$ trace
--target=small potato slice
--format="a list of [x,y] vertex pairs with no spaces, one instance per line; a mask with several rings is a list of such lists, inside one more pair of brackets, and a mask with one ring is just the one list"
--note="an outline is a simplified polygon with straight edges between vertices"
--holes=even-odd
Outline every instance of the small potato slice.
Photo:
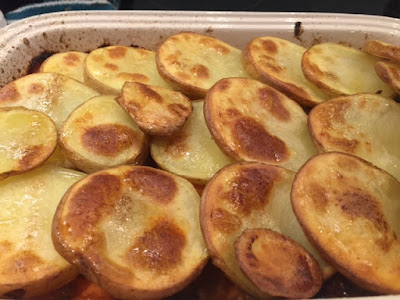
[[209,129],[216,142],[226,154],[237,160],[256,161],[284,166],[289,169],[295,171],[310,157],[316,153],[307,129],[307,115],[297,103],[278,91],[256,80],[241,78],[227,78],[219,81],[211,88],[207,95],[204,108],[205,118]]
[[313,141],[320,152],[338,151],[358,156],[374,164],[390,173],[400,181],[400,134],[396,128],[400,128],[400,105],[391,99],[372,94],[357,94],[359,95],[344,96],[332,99],[315,107],[310,113],[308,119],[308,125]]
[[61,148],[69,160],[77,167],[87,173],[91,173],[99,170],[124,164],[142,164],[147,157],[148,151],[148,142],[147,137],[138,127],[126,111],[114,100],[115,96],[107,95],[102,95],[90,99],[75,109],[70,115],[61,127],[59,134],[59,140]]
[[10,176],[25,172],[38,166],[51,156],[57,144],[57,132],[53,121],[46,115],[38,111],[29,110],[22,107],[14,107],[6,108],[0,108],[0,180]]
[[87,53],[80,52],[76,51],[68,51],[54,54],[45,60],[41,65],[39,71],[42,72],[52,72],[62,74],[70,77],[74,79],[83,83],[84,81],[84,61],[87,55]]
[[398,63],[394,63],[387,61],[378,61],[375,66],[375,70],[380,79],[393,89],[396,93],[400,94],[400,64]]
[[381,59],[360,50],[339,44],[329,42],[314,45],[305,52],[302,59],[302,67],[305,77],[321,89],[333,96],[357,94],[358,93],[371,93],[389,97],[393,96],[396,93],[378,77],[375,71],[375,63]]
[[266,293],[276,296],[290,298],[310,298],[316,294],[321,288],[323,281],[323,277],[317,261],[301,246],[291,239],[283,235],[268,229],[247,229],[239,236],[235,243],[235,252],[241,269],[246,275],[258,288]]
[[189,99],[181,93],[176,91],[172,91],[161,87],[147,85],[140,83],[126,82],[122,89],[122,94],[116,100],[131,116],[138,126],[145,132],[151,135],[156,135],[167,136],[177,132],[182,128],[186,120],[192,112],[192,105]]
[[294,179],[291,196],[294,211],[303,229],[310,240],[324,257],[341,273],[365,289],[380,293],[400,293],[400,242],[398,238],[400,234],[400,204],[398,200],[400,192],[400,183],[393,177],[386,172],[355,156],[337,152],[331,152],[313,156],[299,171]]
[[56,290],[70,281],[78,275],[78,270],[60,256],[54,248],[51,236],[51,227],[53,215],[60,200],[67,189],[78,180],[84,177],[83,173],[48,165],[33,170],[29,172],[4,179],[0,183],[0,204],[2,208],[0,214],[0,298],[30,298]]
[[243,50],[242,62],[246,71],[254,78],[268,84],[284,93],[304,107],[312,107],[330,98],[327,94],[318,88],[312,83],[306,79],[303,73],[301,65],[302,57],[304,53],[307,49],[289,41],[274,37],[267,36],[256,38],[250,41]]
[[387,59],[395,62],[400,63],[400,46],[397,46],[392,44],[377,40],[368,40],[364,45],[362,49],[362,50],[371,54],[375,56]]
[[110,94],[119,95],[123,86],[126,81],[133,82],[137,82],[171,89],[169,85],[160,77],[156,67],[156,53],[152,51],[139,48],[130,47],[115,45],[96,49],[90,52],[85,61],[84,67],[85,73],[85,83],[103,94]]
[[241,51],[215,38],[189,32],[183,32],[171,36],[162,43],[157,52],[157,67],[162,77],[169,82],[171,86],[181,91],[193,99],[200,99],[204,98],[207,91],[214,83],[223,78],[230,77],[246,77],[247,75],[243,68],[241,61]]
[[56,249],[69,261],[78,267],[82,274],[117,298],[126,299],[159,299],[173,294],[182,289],[200,274],[208,259],[208,255],[200,229],[199,218],[199,195],[191,183],[184,179],[161,170],[140,166],[121,166],[115,168],[93,173],[70,188],[59,205],[53,221],[53,239]]
[[194,183],[202,185],[209,181],[214,174],[223,167],[235,161],[223,153],[213,140],[205,122],[203,110],[204,100],[196,100],[191,103],[193,103],[193,112],[180,132],[170,137],[153,137],[150,148],[152,157],[161,168],[170,172],[184,177]]

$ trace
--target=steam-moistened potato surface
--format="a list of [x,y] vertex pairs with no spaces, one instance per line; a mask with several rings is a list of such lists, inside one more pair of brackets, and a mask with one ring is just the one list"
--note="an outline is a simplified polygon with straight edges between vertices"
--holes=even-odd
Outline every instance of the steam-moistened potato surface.
[[366,289],[381,293],[400,293],[400,242],[398,238],[400,234],[400,201],[398,201],[400,192],[400,183],[393,177],[386,172],[355,156],[337,152],[331,152],[315,156],[306,163],[298,172],[293,183],[291,196],[294,211],[302,227],[314,245],[338,271]]
[[84,61],[87,55],[87,53],[80,52],[76,51],[71,51],[67,52],[58,53],[54,54],[48,58],[41,64],[40,68],[40,72],[52,72],[62,74],[70,77],[83,83],[84,81]]
[[[332,274],[332,269],[321,259],[316,251],[309,243],[293,213],[290,200],[290,190],[295,173],[281,167],[254,162],[243,162],[229,165],[218,172],[211,180],[203,191],[200,212],[201,227],[209,252],[214,264],[224,271],[228,277],[246,292],[258,298],[267,298],[273,295],[261,291],[243,274],[236,259],[234,243],[245,229],[264,228],[273,230],[290,237],[308,250],[318,261],[326,277]],[[276,263],[281,267],[281,260],[285,258],[285,253],[281,253],[281,259],[276,259]],[[279,279],[275,283],[275,289],[279,289]],[[287,271],[282,269],[282,275]]]
[[368,40],[364,45],[362,49],[364,51],[376,56],[390,60],[395,62],[400,63],[400,46],[398,46],[381,41],[377,40]]
[[400,63],[395,63],[387,61],[378,61],[375,66],[375,70],[380,79],[393,89],[396,93],[400,94]]
[[303,54],[307,49],[294,43],[279,38],[266,36],[268,37],[259,37],[252,40],[247,44],[243,51],[242,62],[246,71],[254,78],[268,84],[284,93],[304,107],[311,107],[325,101],[330,98],[329,96],[304,77],[301,64]]
[[215,143],[209,131],[205,122],[203,110],[204,100],[197,100],[193,102],[193,112],[180,132],[170,137],[153,137],[150,148],[152,157],[161,168],[170,172],[184,177],[195,183],[204,184],[220,169],[230,163],[235,161],[223,153]]
[[230,77],[244,77],[248,76],[244,70],[241,61],[241,51],[215,38],[210,37],[194,33],[182,32],[171,36],[162,43],[157,52],[157,66],[160,73],[174,88],[180,90],[191,98],[196,99],[204,98],[207,91],[214,83],[223,78]]
[[278,91],[256,80],[241,78],[228,78],[221,80],[214,85],[207,94],[204,108],[206,121],[209,129],[216,142],[225,153],[237,160],[258,161],[283,166],[291,170],[295,171],[310,157],[316,153],[307,129],[307,115],[297,103]]
[[21,107],[14,107],[10,108],[0,108],[0,180],[9,176],[28,171],[36,167],[45,161],[53,152],[57,144],[57,132],[53,121],[46,115],[40,112],[31,110]]
[[102,95],[90,99],[75,109],[70,115],[61,127],[59,134],[59,141],[62,149],[70,161],[78,168],[88,173],[94,172],[99,170],[124,164],[142,164],[148,156],[148,144],[147,137],[137,126],[129,115],[114,99],[116,97],[109,95]]
[[0,204],[2,208],[0,212],[0,292],[1,298],[7,297],[12,298],[30,298],[36,295],[44,294],[59,288],[70,281],[78,274],[77,270],[59,255],[54,248],[51,236],[52,219],[58,204],[62,196],[71,185],[83,177],[83,173],[52,166],[44,166],[26,173],[6,178],[0,182]]
[[337,151],[355,155],[367,160],[390,173],[400,181],[400,133],[397,128],[400,128],[400,104],[391,99],[372,94],[357,94],[359,95],[344,96],[333,99],[317,106],[310,112],[308,122],[311,135],[316,146],[320,152],[324,152]]
[[321,89],[333,96],[344,95],[348,95],[360,93],[371,93],[389,97],[395,94],[393,90],[382,81],[377,75],[375,71],[375,64],[379,58],[357,49],[339,44],[329,42],[314,45],[305,52],[302,59],[302,66],[305,77]]
[[179,92],[170,90],[160,87],[146,85],[141,83],[127,82],[123,86],[121,95],[116,100],[131,116],[138,126],[145,132],[151,135],[157,135],[166,136],[177,132],[182,128],[186,120],[192,112],[192,105],[190,101],[186,96]]
[[109,46],[91,51],[85,60],[85,83],[104,94],[112,94],[119,95],[123,85],[126,81],[133,82],[138,82],[151,85],[165,87],[163,88],[171,88],[160,76],[156,67],[156,53],[152,51],[143,49],[123,46]]
[[91,174],[73,186],[63,197],[55,215],[53,223],[53,239],[56,249],[69,261],[78,267],[82,274],[99,285],[115,297],[123,299],[137,299],[162,298],[173,294],[189,284],[202,270],[207,260],[208,256],[201,232],[199,221],[199,196],[192,184],[185,179],[154,168],[139,166],[121,166]]

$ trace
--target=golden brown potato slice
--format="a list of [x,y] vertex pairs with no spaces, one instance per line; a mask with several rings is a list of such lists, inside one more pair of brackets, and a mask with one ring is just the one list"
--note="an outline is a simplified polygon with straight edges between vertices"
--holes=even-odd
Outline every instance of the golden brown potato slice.
[[170,90],[160,87],[153,86],[132,82],[126,82],[123,87],[121,95],[116,100],[131,116],[138,126],[145,132],[151,135],[159,135],[164,136],[173,134],[180,130],[183,126],[186,120],[192,112],[192,105],[190,101],[186,96],[179,92]]
[[400,64],[398,63],[394,63],[387,61],[378,61],[375,66],[375,70],[380,79],[393,89],[396,93],[400,94]]
[[183,32],[171,36],[162,43],[157,52],[157,67],[162,77],[169,82],[171,86],[183,92],[193,99],[203,99],[207,91],[214,83],[223,78],[230,77],[245,77],[247,75],[243,68],[241,61],[241,51],[215,38],[189,32]]
[[38,111],[29,110],[22,107],[4,108],[0,108],[0,180],[10,176],[25,172],[38,166],[51,156],[57,144],[57,132],[53,121],[46,115]]
[[310,157],[316,153],[307,129],[307,115],[297,103],[278,91],[256,80],[241,78],[229,78],[221,80],[212,87],[207,95],[204,109],[206,122],[210,131],[216,142],[225,153],[237,160],[255,161],[279,165],[295,171]]
[[103,94],[112,94],[119,95],[123,85],[126,81],[133,82],[137,82],[171,89],[169,85],[160,77],[156,67],[156,53],[152,51],[143,49],[116,45],[100,48],[91,51],[85,60],[84,68],[85,72],[85,83],[97,90]]
[[400,47],[392,44],[377,40],[368,40],[364,45],[362,49],[362,50],[371,54],[382,58],[388,59],[392,61],[400,63]]
[[54,54],[45,60],[41,65],[39,71],[42,72],[52,72],[62,74],[70,77],[74,79],[83,83],[84,81],[84,61],[87,55],[87,53],[80,52],[76,51],[68,51]]
[[358,156],[370,162],[387,171],[400,180],[400,134],[397,130],[400,126],[400,105],[391,99],[372,94],[357,94],[359,95],[344,96],[333,99],[319,105],[312,110],[309,115],[308,123],[312,138],[317,148],[322,152],[338,151]]
[[124,164],[141,164],[146,160],[148,152],[148,142],[147,137],[138,127],[126,111],[114,100],[115,96],[107,95],[102,95],[90,99],[75,109],[66,120],[61,127],[59,134],[59,140],[61,148],[69,160],[77,167],[85,172],[90,173],[103,169]]
[[329,42],[314,45],[305,52],[302,59],[302,67],[305,77],[321,89],[333,96],[366,93],[380,94],[384,96],[390,97],[396,93],[378,77],[375,71],[375,63],[381,59],[360,50],[339,44]]
[[53,223],[53,239],[56,249],[69,261],[78,267],[82,274],[99,285],[115,297],[125,299],[153,299],[166,297],[182,289],[192,281],[202,270],[207,261],[208,256],[200,228],[199,219],[199,195],[191,183],[184,179],[161,170],[140,166],[122,166],[93,173],[70,188],[63,198],[56,212]]
[[[244,275],[236,258],[234,243],[245,229],[260,228],[266,228],[290,237],[305,248],[316,258],[326,278],[333,274],[332,268],[325,263],[308,241],[301,228],[292,210],[290,199],[290,190],[295,173],[281,167],[254,162],[242,162],[229,165],[220,170],[210,181],[203,192],[200,210],[200,219],[202,231],[213,263],[226,273],[228,277],[246,292],[258,298],[267,298],[272,295],[262,291]],[[275,282],[275,287],[279,289],[279,282]],[[287,271],[282,269],[282,275]],[[283,252],[281,259],[285,259]]]
[[76,269],[58,254],[53,245],[51,234],[52,219],[58,204],[64,193],[71,185],[84,176],[82,173],[53,166],[43,166],[29,172],[4,179],[0,183],[0,201],[2,209],[0,211],[0,297],[19,298],[30,298],[36,295],[44,294],[59,288],[73,279],[78,273]]
[[252,282],[261,290],[266,293],[276,296],[290,298],[310,298],[316,294],[322,286],[323,278],[321,271],[317,262],[303,247],[291,239],[283,235],[268,229],[259,228],[257,229],[247,229],[239,236],[235,243],[235,252],[241,269]]
[[365,289],[381,293],[400,293],[400,242],[398,238],[400,234],[400,203],[398,199],[400,192],[400,183],[393,177],[386,172],[355,156],[337,152],[330,152],[315,156],[308,161],[298,172],[293,183],[291,196],[294,211],[304,231],[315,246],[337,270]]
[[311,107],[325,101],[330,98],[327,94],[318,88],[312,83],[305,78],[302,70],[301,63],[303,54],[307,49],[289,41],[274,37],[267,36],[256,38],[250,41],[243,50],[242,62],[246,71],[254,78],[268,84],[284,93],[304,107]]
[[203,110],[204,100],[196,100],[191,103],[193,103],[193,112],[180,132],[170,137],[153,137],[150,148],[152,157],[161,168],[170,172],[184,177],[197,184],[205,184],[220,169],[230,163],[235,161],[223,153],[213,140],[205,122]]

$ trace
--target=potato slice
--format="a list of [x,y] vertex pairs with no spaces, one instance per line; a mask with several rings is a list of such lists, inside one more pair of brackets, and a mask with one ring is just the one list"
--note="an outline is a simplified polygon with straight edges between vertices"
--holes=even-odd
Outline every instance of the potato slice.
[[398,238],[400,234],[400,222],[398,217],[400,213],[400,202],[398,198],[400,191],[400,183],[393,177],[386,172],[355,156],[337,152],[330,152],[315,156],[308,161],[298,172],[293,183],[291,196],[294,211],[302,227],[311,241],[315,246],[337,270],[365,289],[381,293],[400,293],[400,242]]
[[138,127],[126,111],[114,100],[115,96],[107,95],[102,95],[90,99],[75,109],[63,124],[59,133],[59,141],[62,149],[70,161],[78,168],[88,173],[94,172],[99,170],[124,164],[142,164],[146,160],[148,152],[148,142],[147,137]]
[[159,135],[164,136],[173,134],[180,130],[183,126],[186,120],[192,112],[192,105],[189,99],[181,93],[176,91],[172,91],[161,87],[151,86],[139,83],[127,82],[123,86],[121,95],[116,100],[131,116],[139,127],[145,132],[151,135]]
[[375,70],[380,79],[393,89],[396,93],[400,94],[400,64],[398,63],[394,63],[387,61],[378,61],[375,65]]
[[378,40],[368,40],[364,45],[362,49],[364,51],[376,56],[390,60],[395,62],[400,63],[400,46],[398,46]]
[[303,54],[307,49],[289,41],[274,37],[266,36],[256,38],[250,41],[243,50],[242,62],[246,71],[254,78],[268,84],[282,92],[305,107],[312,107],[331,98],[327,94],[318,88],[312,83],[306,79],[303,73],[301,63]]
[[289,169],[295,171],[310,157],[316,153],[307,129],[307,115],[297,103],[278,91],[256,80],[241,78],[227,78],[219,81],[211,88],[207,95],[204,108],[205,118],[209,129],[216,142],[226,154],[237,160],[256,161],[284,166]]
[[4,179],[0,183],[0,201],[2,209],[0,211],[0,265],[0,297],[19,298],[30,298],[36,295],[44,294],[59,288],[73,279],[78,274],[77,269],[60,256],[54,248],[51,236],[51,227],[53,215],[62,196],[71,185],[83,177],[83,173],[48,165],[33,170],[29,172]]
[[[266,228],[290,237],[309,251],[317,260],[326,278],[332,275],[333,271],[331,267],[324,262],[308,241],[301,228],[292,210],[290,199],[290,190],[295,173],[281,167],[254,162],[242,162],[229,165],[220,170],[207,185],[202,195],[200,211],[200,219],[202,231],[213,263],[226,273],[228,277],[246,292],[258,298],[269,298],[271,294],[263,292],[244,275],[236,258],[234,243],[245,229],[260,228]],[[281,269],[283,276],[287,270]],[[279,285],[277,281],[275,287],[279,290]]]
[[133,82],[137,82],[172,89],[160,76],[156,67],[156,52],[139,48],[130,47],[115,45],[96,49],[90,52],[85,61],[84,69],[85,71],[85,83],[103,94],[112,94],[119,95],[123,85],[126,81]]
[[56,212],[53,223],[53,239],[56,248],[67,260],[76,265],[83,274],[115,297],[123,299],[152,299],[166,297],[180,290],[191,282],[202,270],[207,261],[208,256],[199,225],[199,195],[191,183],[184,179],[161,170],[140,166],[122,166],[115,168],[93,173],[73,186],[64,196]]
[[400,133],[397,132],[396,128],[400,128],[400,105],[391,99],[372,94],[360,94],[356,95],[339,97],[328,101],[315,107],[310,113],[308,119],[308,123],[312,138],[316,146],[320,152],[338,151],[358,156],[370,162],[387,171],[400,180]]
[[180,90],[191,98],[196,99],[204,98],[207,91],[212,85],[222,78],[231,77],[244,77],[248,76],[244,70],[241,61],[241,51],[215,38],[189,32],[183,32],[171,36],[162,43],[158,49],[157,54],[157,67],[161,76],[171,84],[175,89]]
[[57,144],[57,132],[53,121],[46,115],[40,112],[31,110],[21,107],[6,108],[0,108],[0,180],[10,176],[25,172],[38,166],[51,156]]
[[235,161],[223,153],[213,140],[205,122],[203,110],[204,100],[196,100],[191,103],[193,103],[193,112],[180,132],[170,137],[153,137],[150,148],[152,157],[161,168],[170,172],[184,177],[196,184],[204,184],[209,181],[214,174],[223,167]]
[[389,97],[393,96],[396,93],[378,77],[375,71],[375,63],[381,59],[360,50],[339,44],[329,42],[314,45],[305,52],[302,59],[302,66],[305,77],[321,89],[333,96],[357,94],[358,93],[371,93]]

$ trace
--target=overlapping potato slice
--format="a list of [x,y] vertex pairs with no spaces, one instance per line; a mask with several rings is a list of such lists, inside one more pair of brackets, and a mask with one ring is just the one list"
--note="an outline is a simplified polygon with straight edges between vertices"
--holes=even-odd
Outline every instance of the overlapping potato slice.
[[75,109],[66,120],[61,127],[59,134],[59,140],[61,148],[71,162],[80,169],[88,173],[94,172],[99,170],[124,164],[142,164],[147,157],[148,151],[148,142],[147,137],[138,127],[127,112],[114,100],[115,96],[109,95],[102,95],[90,99]]
[[246,71],[254,78],[268,84],[284,93],[304,107],[311,107],[325,101],[330,98],[327,94],[318,88],[312,83],[306,79],[303,73],[301,63],[303,54],[307,49],[289,41],[275,37],[266,36],[256,38],[250,41],[243,50],[242,62]]
[[333,96],[354,94],[361,93],[371,93],[389,97],[393,96],[396,93],[380,79],[375,72],[375,64],[379,58],[357,49],[334,43],[328,42],[314,45],[305,52],[302,59],[302,67],[305,77],[321,89]]
[[0,211],[0,297],[19,298],[30,298],[36,295],[47,293],[60,287],[70,281],[78,274],[77,270],[58,254],[54,248],[51,236],[51,229],[52,219],[58,204],[63,194],[71,185],[84,176],[82,173],[53,166],[43,166],[29,172],[4,179],[0,183],[0,201],[2,209]]
[[362,49],[364,51],[376,56],[400,63],[400,47],[395,45],[378,40],[368,40],[364,45]]
[[78,267],[81,272],[92,281],[97,283],[115,297],[126,299],[152,299],[165,297],[174,293],[183,288],[201,272],[207,260],[208,256],[200,228],[199,219],[199,195],[191,183],[184,179],[161,170],[140,166],[121,166],[116,168],[93,173],[73,186],[64,196],[56,212],[53,223],[53,240],[58,251],[69,261]]
[[[244,290],[254,296],[260,298],[267,298],[275,293],[272,289],[267,293],[263,292],[254,285],[243,273],[236,258],[234,245],[236,240],[245,229],[262,228],[273,230],[290,237],[304,247],[318,260],[325,277],[329,277],[333,273],[332,268],[323,261],[315,250],[309,243],[293,213],[290,200],[290,190],[295,173],[281,167],[254,162],[242,162],[229,165],[220,170],[207,185],[202,195],[200,214],[200,220],[203,234],[213,263],[224,271],[228,277]],[[280,268],[281,260],[276,258],[275,262]],[[279,289],[279,281],[275,281],[275,287]],[[298,280],[301,280],[301,275],[295,272]],[[284,275],[287,270],[282,269],[280,274]],[[281,259],[285,259],[285,253],[281,253]]]
[[396,93],[400,94],[400,64],[387,61],[378,61],[375,66],[375,70],[380,79],[393,89]]
[[145,49],[130,47],[115,45],[96,49],[90,52],[85,61],[84,67],[85,73],[85,83],[104,94],[112,94],[119,95],[123,85],[126,81],[133,82],[137,82],[171,89],[169,85],[160,77],[156,67],[156,53]]
[[205,122],[203,110],[204,100],[196,100],[192,102],[193,106],[193,112],[180,132],[170,137],[153,137],[150,148],[152,157],[161,168],[170,172],[184,177],[197,184],[204,184],[220,169],[230,163],[235,161],[223,153],[213,140]]
[[291,197],[294,211],[302,227],[314,245],[336,269],[356,283],[366,289],[381,293],[400,293],[400,242],[398,238],[400,234],[400,222],[398,217],[400,213],[400,202],[398,198],[400,191],[400,183],[393,177],[386,172],[355,156],[337,152],[330,152],[315,156],[306,163],[299,171],[294,179]]
[[400,128],[400,105],[391,99],[372,94],[357,94],[359,95],[344,96],[333,99],[319,105],[312,110],[309,115],[308,123],[312,138],[316,146],[320,152],[338,151],[356,155],[370,162],[387,171],[400,180],[400,135],[396,128]]
[[160,87],[153,86],[132,82],[126,82],[123,87],[121,95],[116,100],[131,116],[139,127],[145,132],[151,135],[156,135],[167,136],[177,132],[182,128],[186,120],[192,112],[192,105],[190,101],[186,96],[179,92],[170,90]]
[[175,88],[183,92],[193,99],[203,99],[207,91],[214,83],[223,78],[230,77],[246,77],[247,75],[243,68],[241,61],[241,51],[215,38],[189,32],[183,32],[171,36],[162,43],[157,52],[157,67],[161,76],[171,84]]
[[295,171],[310,157],[316,153],[307,129],[307,115],[297,103],[278,91],[256,80],[241,78],[228,78],[218,81],[207,94],[204,110],[206,122],[210,131],[216,142],[225,153],[237,160],[254,161],[280,165]]

